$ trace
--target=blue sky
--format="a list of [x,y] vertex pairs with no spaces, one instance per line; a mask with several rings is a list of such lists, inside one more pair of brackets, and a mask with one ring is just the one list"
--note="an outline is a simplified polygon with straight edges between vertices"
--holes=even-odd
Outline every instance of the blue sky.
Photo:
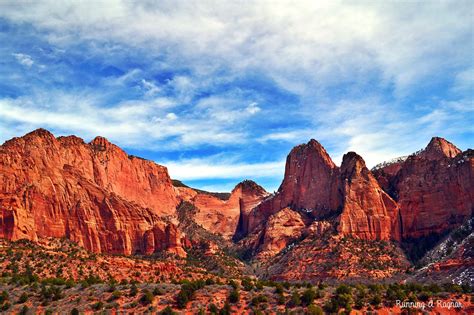
[[435,1],[416,2],[334,1],[272,1],[239,2],[143,1],[140,5],[124,1],[42,2],[1,1],[0,9],[0,142],[40,127],[47,128],[57,135],[75,134],[89,141],[97,135],[105,136],[131,154],[138,155],[168,166],[171,176],[198,188],[226,192],[242,179],[253,179],[271,191],[276,190],[282,180],[286,155],[293,146],[315,138],[325,146],[338,165],[344,152],[351,150],[362,155],[369,166],[423,148],[434,135],[445,137],[463,149],[472,148],[474,136],[474,33],[472,1],[441,2]]

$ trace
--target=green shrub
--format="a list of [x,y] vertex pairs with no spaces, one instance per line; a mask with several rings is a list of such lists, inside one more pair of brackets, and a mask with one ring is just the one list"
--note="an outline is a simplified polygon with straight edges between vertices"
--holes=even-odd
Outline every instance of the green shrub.
[[234,304],[239,302],[240,298],[240,294],[238,290],[239,289],[234,288],[230,293],[228,298],[229,302]]
[[215,304],[213,303],[211,303],[208,308],[208,311],[212,314],[218,314],[219,310]]
[[307,306],[311,304],[314,300],[316,296],[316,292],[311,288],[307,288],[303,293],[301,297],[301,301],[303,306]]
[[275,293],[278,294],[283,294],[284,290],[284,289],[283,285],[279,283],[279,285],[278,283],[275,287]]
[[29,310],[29,307],[25,305],[26,306],[23,306],[19,313],[19,315],[24,315],[28,314]]
[[143,292],[143,294],[140,300],[141,302],[142,303],[146,305],[151,304],[153,302],[154,298],[153,294],[148,290],[145,289]]
[[135,283],[134,282],[131,286],[129,294],[129,296],[133,297],[137,295],[138,291],[138,289]]
[[297,291],[293,291],[293,292],[290,299],[289,304],[290,307],[294,307],[302,305],[301,304],[301,300],[299,295]]
[[156,286],[153,290],[153,294],[154,296],[163,295],[163,292],[157,287]]
[[265,303],[268,302],[268,297],[260,294],[260,295],[253,297],[251,301],[251,305],[256,306],[257,306],[261,303]]
[[118,290],[114,290],[111,295],[111,300],[115,300],[119,299],[122,295],[122,293]]
[[159,313],[162,315],[174,315],[176,314],[170,306],[168,306]]
[[226,302],[223,307],[219,312],[219,315],[230,315],[231,313],[231,309],[230,305]]
[[337,287],[336,292],[337,295],[344,294],[351,294],[352,291],[350,287],[344,284],[341,284],[341,285]]
[[370,304],[371,304],[376,307],[380,305],[382,301],[382,299],[380,295],[377,294],[373,296],[370,302]]
[[251,280],[249,279],[251,278],[246,277],[242,279],[241,284],[243,287],[245,291],[251,291],[253,288],[253,284]]
[[192,299],[195,291],[200,289],[204,287],[206,283],[202,280],[190,281],[188,281],[187,280],[182,282],[181,289],[178,294],[176,298],[176,303],[179,309],[180,308],[184,308],[188,302],[188,301]]
[[214,285],[215,283],[215,281],[211,278],[207,278],[205,283],[207,284],[205,285]]
[[230,287],[231,285],[233,289],[236,290],[240,287],[239,286],[237,282],[233,280],[230,280],[229,283]]
[[3,304],[0,308],[2,311],[7,311],[11,306],[12,305],[8,302],[7,302]]
[[9,296],[8,291],[7,293],[4,289],[0,295],[0,304],[2,304],[6,301],[9,300]]
[[284,297],[283,293],[279,294],[278,295],[277,300],[277,304],[280,305],[284,305],[286,301],[285,296]]
[[23,292],[19,298],[18,303],[19,304],[20,304],[24,303],[28,301],[28,296],[26,292]]
[[103,302],[99,301],[93,305],[92,308],[95,310],[99,310],[103,309],[104,305]]
[[71,311],[71,315],[79,315],[79,312],[77,308],[73,308]]
[[311,315],[322,315],[324,314],[322,309],[318,306],[312,304],[308,306],[306,314]]

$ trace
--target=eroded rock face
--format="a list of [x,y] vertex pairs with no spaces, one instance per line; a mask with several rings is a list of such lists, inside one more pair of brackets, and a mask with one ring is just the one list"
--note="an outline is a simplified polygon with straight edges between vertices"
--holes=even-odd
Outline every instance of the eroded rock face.
[[258,231],[267,231],[267,224],[271,218],[287,207],[305,214],[311,214],[314,220],[318,221],[330,219],[339,234],[367,240],[394,240],[398,241],[426,236],[433,233],[442,233],[456,227],[472,216],[474,195],[474,173],[473,150],[462,152],[452,144],[441,138],[433,138],[424,150],[392,164],[388,164],[372,172],[368,170],[362,158],[353,152],[346,153],[340,168],[334,165],[327,153],[320,144],[313,140],[304,145],[297,146],[289,154],[285,171],[285,177],[277,193],[264,201],[249,212],[241,215],[245,218],[239,226],[240,238],[251,234],[254,239]]
[[262,259],[276,255],[287,246],[301,237],[307,224],[301,214],[288,208],[284,208],[270,217],[266,224],[261,237],[261,245],[258,247],[260,252],[256,255],[258,259]]
[[202,193],[187,187],[175,187],[179,191],[178,195],[183,201],[187,201],[193,204],[198,209],[193,217],[194,221],[210,232],[222,235],[225,239],[231,239],[235,234],[239,220],[239,217],[243,216],[247,213],[269,195],[261,186],[250,180],[246,180],[238,184],[232,191],[229,198],[225,200],[208,193]]
[[284,179],[279,190],[278,198],[274,202],[274,206],[280,207],[280,209],[288,206],[294,209],[312,209],[319,213],[324,214],[333,209],[337,209],[340,205],[340,199],[337,195],[337,185],[336,180],[338,173],[338,169],[331,159],[326,151],[316,140],[312,139],[307,144],[298,146],[293,149],[288,156],[285,169],[285,174]]
[[310,213],[315,220],[321,220],[332,217],[337,217],[338,231],[343,234],[365,239],[399,239],[398,207],[389,195],[384,192],[365,164],[361,157],[352,152],[345,155],[341,168],[336,166],[322,146],[316,140],[311,140],[306,144],[295,147],[290,153],[287,159],[284,179],[276,195],[264,201],[247,215],[246,224],[241,227],[241,234],[245,235],[262,228],[270,217],[287,207],[305,213]]
[[390,190],[388,190],[397,201],[400,209],[401,223],[401,232],[404,239],[423,237],[433,233],[442,233],[459,225],[472,215],[474,207],[474,154],[472,150],[462,152],[452,144],[441,138],[433,138],[425,149],[419,153],[409,156],[407,160],[401,164],[398,172],[390,174],[384,173],[384,180],[389,183]]
[[383,191],[372,174],[367,168],[364,161],[360,156],[353,152],[350,152],[344,155],[340,171],[340,177],[341,189],[343,197],[343,209],[338,221],[339,221],[338,230],[341,234],[354,236],[358,238],[370,240],[387,240],[391,239],[400,240],[399,211],[397,204],[388,194]]
[[177,201],[166,168],[149,161],[127,156],[123,151],[103,138],[96,138],[89,145],[76,136],[56,138],[46,130],[39,129],[20,138],[14,138],[0,147],[0,236],[12,240],[26,238],[34,241],[39,237],[66,237],[92,251],[123,254],[142,253],[150,253],[161,250],[170,250],[180,255],[184,253],[178,249],[180,237],[173,224],[163,220],[161,216],[173,214]]
[[329,156],[326,151],[316,140],[312,139],[306,144],[300,145],[292,149],[287,158],[286,163],[284,179],[277,193],[263,202],[250,212],[243,215],[243,224],[239,226],[239,231],[238,235],[241,237],[250,233],[263,224],[272,215],[286,207],[296,210],[312,211],[317,217],[322,217],[341,207],[341,199],[337,192],[338,184],[337,180],[338,176],[338,169]]

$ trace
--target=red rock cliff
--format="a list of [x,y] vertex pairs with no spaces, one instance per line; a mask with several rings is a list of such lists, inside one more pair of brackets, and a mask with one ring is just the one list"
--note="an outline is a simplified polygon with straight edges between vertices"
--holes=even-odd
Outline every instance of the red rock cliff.
[[386,240],[393,239],[400,240],[399,211],[397,204],[388,194],[383,191],[376,180],[366,166],[364,160],[354,152],[350,152],[344,155],[340,171],[340,181],[343,198],[343,208],[339,220],[338,231],[342,234],[355,236],[362,239],[373,239]]
[[247,214],[242,214],[246,219],[247,224],[240,226],[240,238],[258,229],[262,229],[267,219],[286,207],[311,214],[316,220],[328,217],[338,216],[339,228],[340,233],[366,239],[399,239],[398,207],[389,195],[385,193],[367,168],[361,157],[354,153],[346,154],[341,169],[335,165],[324,148],[314,139],[305,144],[295,147],[288,156],[285,171],[284,179],[277,193],[263,202]]
[[400,166],[397,173],[377,172],[376,175],[389,183],[389,191],[399,204],[400,209],[402,233],[403,238],[416,238],[428,235],[432,233],[441,233],[457,226],[468,218],[472,216],[474,207],[474,155],[472,149],[462,152],[452,144],[444,139],[435,136],[424,150],[407,158]]
[[299,145],[292,149],[287,158],[286,163],[284,179],[278,191],[273,197],[266,200],[256,208],[248,213],[243,213],[242,217],[243,224],[239,227],[238,236],[242,237],[251,232],[264,223],[269,217],[285,207],[289,207],[295,210],[301,210],[312,211],[318,216],[323,216],[340,207],[341,200],[337,193],[337,181],[338,169],[329,156],[326,151],[316,140],[312,139],[306,144]]
[[[95,252],[104,252],[125,254],[151,252],[166,249],[184,255],[179,243],[180,235],[160,216],[173,214],[176,208],[177,200],[166,168],[149,161],[127,156],[123,151],[103,138],[96,138],[89,144],[74,136],[56,138],[46,130],[40,129],[19,138],[15,138],[0,146],[0,236],[14,240],[24,238],[35,240],[40,237],[66,237]],[[155,237],[154,242],[150,244],[150,230],[156,235],[165,234],[165,238]]]
[[193,218],[196,223],[211,232],[222,235],[224,238],[229,239],[233,237],[236,231],[239,221],[239,217],[243,216],[260,203],[263,199],[269,195],[263,188],[254,182],[249,180],[245,180],[235,186],[227,200],[221,199],[209,193],[203,193],[187,187],[177,187],[178,195],[182,200],[192,203],[197,209]]

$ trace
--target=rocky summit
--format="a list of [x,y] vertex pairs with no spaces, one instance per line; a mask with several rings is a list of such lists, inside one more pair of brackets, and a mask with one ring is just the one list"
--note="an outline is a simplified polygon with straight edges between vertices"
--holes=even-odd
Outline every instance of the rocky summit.
[[[21,137],[11,139],[0,146],[0,237],[4,239],[2,248],[18,248],[18,242],[31,242],[30,251],[37,246],[45,251],[60,240],[69,242],[89,255],[101,255],[101,260],[112,262],[119,273],[101,271],[104,276],[138,281],[137,272],[155,272],[152,266],[166,266],[165,282],[184,280],[187,272],[193,280],[208,275],[221,279],[258,279],[268,281],[299,281],[336,283],[342,281],[398,281],[406,279],[448,279],[452,282],[473,284],[469,271],[473,264],[472,249],[472,221],[474,205],[474,155],[471,148],[463,152],[445,139],[434,137],[425,148],[409,156],[368,169],[362,157],[354,152],[345,153],[340,166],[336,165],[322,145],[315,140],[294,147],[287,157],[284,178],[277,192],[272,195],[251,179],[238,183],[230,193],[214,193],[192,188],[177,180],[171,179],[165,166],[130,155],[103,137],[97,137],[88,144],[76,136],[56,137],[47,130],[39,129]],[[145,259],[147,268],[134,268],[137,259]],[[82,275],[76,271],[67,277],[79,282]],[[122,260],[109,255],[124,255]]]

